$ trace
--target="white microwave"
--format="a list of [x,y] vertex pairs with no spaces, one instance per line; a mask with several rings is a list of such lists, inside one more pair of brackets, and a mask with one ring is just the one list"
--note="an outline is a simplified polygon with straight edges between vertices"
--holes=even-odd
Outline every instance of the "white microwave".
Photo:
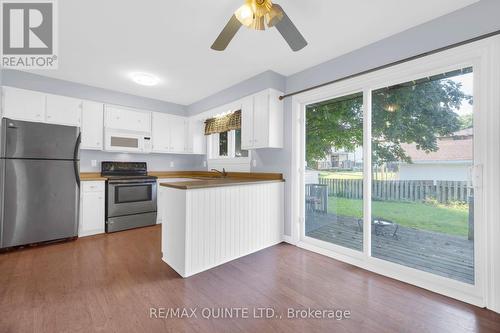
[[107,130],[105,133],[105,150],[108,151],[122,152],[141,153],[151,153],[152,149],[152,141],[151,137],[149,133],[143,133],[111,130]]

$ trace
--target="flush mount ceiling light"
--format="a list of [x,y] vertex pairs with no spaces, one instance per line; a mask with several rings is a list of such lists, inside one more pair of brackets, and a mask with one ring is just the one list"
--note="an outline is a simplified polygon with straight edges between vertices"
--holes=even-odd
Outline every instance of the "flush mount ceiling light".
[[245,0],[245,4],[237,9],[225,27],[211,47],[213,50],[221,51],[225,50],[242,25],[255,30],[264,30],[267,28],[276,27],[285,40],[289,45],[293,51],[298,51],[307,46],[307,42],[284,11],[280,5],[271,3],[271,0]]
[[153,86],[157,85],[160,81],[160,79],[156,76],[152,74],[141,72],[135,72],[130,74],[131,79],[136,83],[140,85],[147,86]]

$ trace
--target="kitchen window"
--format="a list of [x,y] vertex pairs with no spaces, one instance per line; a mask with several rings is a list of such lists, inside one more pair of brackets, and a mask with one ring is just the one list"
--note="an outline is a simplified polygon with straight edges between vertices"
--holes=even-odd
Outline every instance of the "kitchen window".
[[227,131],[219,133],[211,134],[208,140],[208,145],[209,159],[232,159],[247,158],[249,154],[248,150],[243,150],[241,147],[241,129],[237,129],[235,130]]

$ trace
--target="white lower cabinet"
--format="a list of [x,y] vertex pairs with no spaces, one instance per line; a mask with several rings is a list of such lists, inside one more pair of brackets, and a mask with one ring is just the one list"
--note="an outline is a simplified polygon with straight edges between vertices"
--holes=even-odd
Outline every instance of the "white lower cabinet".
[[105,229],[105,181],[81,181],[80,213],[79,230],[78,235],[81,237],[104,233]]

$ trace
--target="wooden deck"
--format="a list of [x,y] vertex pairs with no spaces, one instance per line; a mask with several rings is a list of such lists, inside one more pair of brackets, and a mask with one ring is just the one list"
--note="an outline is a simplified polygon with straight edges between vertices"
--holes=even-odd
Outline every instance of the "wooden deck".
[[[397,232],[397,237],[393,237],[394,227],[390,226],[377,236],[372,229],[372,255],[378,258],[464,282],[474,284],[474,243],[466,238],[400,226]],[[362,231],[358,228],[357,218],[338,216],[331,214],[311,214],[306,217],[306,236],[332,243],[356,250],[363,251],[363,238]]]

